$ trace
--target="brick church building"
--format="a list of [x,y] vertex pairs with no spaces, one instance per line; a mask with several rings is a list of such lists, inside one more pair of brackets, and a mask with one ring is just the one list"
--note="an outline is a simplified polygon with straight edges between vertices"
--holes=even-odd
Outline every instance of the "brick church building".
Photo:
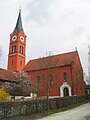
[[68,96],[77,95],[81,96],[84,95],[84,86],[83,71],[79,56],[78,51],[74,51],[67,53],[55,55],[53,55],[41,58],[30,60],[26,65],[26,37],[22,24],[21,14],[21,10],[20,10],[16,25],[14,30],[10,35],[10,42],[8,58],[8,71],[15,72],[24,71],[28,72],[29,75],[31,75],[31,80],[36,83],[37,82],[40,92],[39,91],[38,96],[46,96],[47,92],[48,89],[49,91],[49,96],[62,96],[60,97]]

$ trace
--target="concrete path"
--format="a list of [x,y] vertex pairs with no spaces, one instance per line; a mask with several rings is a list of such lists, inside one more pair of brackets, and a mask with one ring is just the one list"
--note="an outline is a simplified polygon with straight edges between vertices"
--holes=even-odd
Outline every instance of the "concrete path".
[[78,107],[67,111],[56,113],[44,118],[40,119],[37,120],[90,120],[90,102],[88,103],[87,103]]

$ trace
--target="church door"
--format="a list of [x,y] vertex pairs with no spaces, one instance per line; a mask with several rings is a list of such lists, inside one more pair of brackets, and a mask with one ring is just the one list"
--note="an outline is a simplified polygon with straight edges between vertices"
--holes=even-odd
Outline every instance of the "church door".
[[65,87],[63,91],[64,93],[64,97],[69,96],[69,91],[67,87]]

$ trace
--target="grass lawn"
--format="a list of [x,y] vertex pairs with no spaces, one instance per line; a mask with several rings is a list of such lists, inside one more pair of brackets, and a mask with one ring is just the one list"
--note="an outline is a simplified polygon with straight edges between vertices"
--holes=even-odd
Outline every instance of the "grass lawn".
[[26,115],[11,117],[13,118],[5,118],[1,120],[36,120],[44,117],[52,114],[55,113],[67,110],[77,107],[85,103],[86,102],[83,102],[81,103],[70,105],[67,107],[65,107],[61,109],[53,110],[47,111],[40,113],[33,113],[35,114],[24,116]]

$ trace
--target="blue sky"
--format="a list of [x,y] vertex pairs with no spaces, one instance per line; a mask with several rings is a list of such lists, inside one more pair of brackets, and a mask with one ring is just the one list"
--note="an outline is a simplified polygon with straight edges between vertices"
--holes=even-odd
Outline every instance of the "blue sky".
[[21,6],[22,12],[22,17],[23,27],[25,32],[27,36],[27,52],[26,59],[27,57],[27,62],[31,59],[37,58],[46,55],[46,51],[51,51],[54,55],[73,51],[74,51],[76,46],[80,57],[83,68],[86,73],[88,73],[88,45],[90,45],[90,0],[0,0],[0,45],[2,48],[2,56],[0,59],[0,67],[5,68],[7,68],[7,62],[9,47],[10,34],[12,33],[15,27],[19,11],[20,6]]

